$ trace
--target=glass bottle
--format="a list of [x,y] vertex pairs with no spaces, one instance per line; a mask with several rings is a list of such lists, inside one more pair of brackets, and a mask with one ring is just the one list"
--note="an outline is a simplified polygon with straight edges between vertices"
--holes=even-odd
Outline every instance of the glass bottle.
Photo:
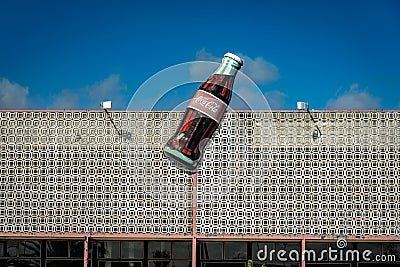
[[243,60],[239,57],[231,53],[226,53],[224,56],[220,65],[216,70],[199,88],[187,107],[183,118],[175,133],[169,140],[164,147],[164,153],[166,157],[175,162],[181,167],[188,170],[195,170],[198,166],[201,160],[204,149],[208,141],[217,129],[229,104],[231,99],[234,80],[238,71],[243,66]]

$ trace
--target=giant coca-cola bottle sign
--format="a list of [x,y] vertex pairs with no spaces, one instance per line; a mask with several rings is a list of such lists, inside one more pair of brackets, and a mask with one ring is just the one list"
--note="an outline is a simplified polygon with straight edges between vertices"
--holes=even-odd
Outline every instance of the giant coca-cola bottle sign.
[[243,64],[242,59],[231,53],[227,53],[222,60],[222,62],[215,72],[201,85],[193,98],[187,107],[183,118],[177,130],[164,147],[164,154],[171,160],[178,163],[178,166],[188,170],[195,170],[200,163],[206,142],[210,139],[218,127],[230,101],[232,96],[233,83],[237,73]]

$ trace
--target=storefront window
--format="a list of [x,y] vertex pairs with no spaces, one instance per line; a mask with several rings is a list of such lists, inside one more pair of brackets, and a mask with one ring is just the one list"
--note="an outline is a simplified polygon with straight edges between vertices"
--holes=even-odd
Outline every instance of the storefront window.
[[192,255],[192,243],[190,242],[172,242],[172,258],[175,259],[191,259]]
[[[400,265],[397,263],[389,263],[385,262],[381,263],[373,262],[375,263],[358,263],[357,267],[397,267]],[[319,266],[314,266],[317,267],[321,267]]]
[[301,255],[299,242],[253,242],[251,247],[252,249],[252,267],[271,266],[286,266],[295,267],[300,266]]
[[30,241],[19,241],[19,257],[30,257],[34,258],[38,257],[39,259],[41,252],[41,242],[39,241],[34,241],[28,240]]
[[68,257],[68,241],[48,241],[47,244],[47,257]]
[[[153,241],[148,243],[148,258],[151,259],[170,259],[171,257],[171,242],[163,242]],[[163,266],[165,265],[161,265],[159,266]]]
[[328,251],[328,243],[307,243],[306,246],[306,251],[308,251],[308,253],[305,253],[305,258],[307,262],[323,261],[327,261],[328,259],[328,254],[325,252]]
[[142,267],[142,263],[140,262],[124,262],[112,261],[109,261],[105,262],[99,262],[99,267]]
[[346,263],[316,263],[310,264],[312,263],[308,264],[307,263],[307,267],[350,267],[351,265],[352,264]]
[[115,259],[119,259],[120,257],[120,241],[100,241],[102,242],[98,242],[98,257],[100,258]]
[[83,265],[83,241],[79,240],[71,241],[61,240],[53,241],[46,241],[46,267],[77,267]]
[[245,242],[225,242],[224,245],[224,259],[229,260],[233,260],[242,259],[246,260],[247,258],[247,243]]
[[40,260],[26,259],[0,259],[0,266],[5,266],[9,267],[20,266],[39,267],[40,267]]
[[41,241],[29,240],[25,241],[21,240],[20,241],[16,240],[0,240],[0,266],[19,266],[40,267],[41,263],[40,256],[41,258]]
[[203,262],[202,267],[246,267],[246,263],[242,263],[226,262],[217,262],[219,263],[207,262],[209,263],[204,263]]
[[394,255],[395,257],[396,261],[400,262],[400,243],[383,243],[382,250],[383,255]]
[[[90,240],[89,245],[89,266],[102,267],[191,267],[192,253],[192,241],[171,240],[167,241],[139,241],[129,240],[113,241],[109,240],[105,241]],[[258,242],[208,241],[199,243],[197,247],[200,258],[198,262],[200,267],[245,267],[249,266],[258,267],[266,266],[271,267],[299,267],[302,255],[300,242]],[[345,248],[338,248],[336,242],[318,242],[314,241],[306,242],[306,249],[304,253],[308,267],[374,267],[397,266],[400,261],[400,243],[392,242],[347,242]],[[0,240],[0,266],[59,267],[83,266],[84,240]],[[372,261],[363,260],[362,252],[367,250],[373,252],[367,255]]]
[[3,245],[2,253],[1,251],[3,257],[17,257],[18,253],[18,241],[8,240],[6,241],[2,241],[2,247]]
[[[150,267],[191,267],[191,242],[183,241],[168,242],[162,241],[149,241],[148,244],[148,258],[154,260],[149,260],[148,265]],[[155,260],[159,258],[161,260]]]
[[[260,256],[264,257],[266,253],[267,257],[269,260],[270,251],[275,250],[275,243],[269,242],[253,242],[252,245],[252,260],[259,260],[258,257],[259,256]],[[272,259],[275,260],[275,259],[274,255],[270,256],[274,258]],[[258,254],[260,255],[257,255]]]
[[[54,259],[56,260],[47,260],[46,263],[46,267],[79,267],[83,266],[83,260],[68,260],[64,259],[62,260],[58,260]],[[29,264],[28,266],[30,266]]]
[[79,257],[83,258],[84,250],[84,242],[82,241],[71,241],[70,244],[70,256],[73,257]]
[[356,247],[359,252],[362,252],[366,250],[370,250],[372,253],[368,256],[372,259],[375,259],[376,255],[382,255],[381,248],[382,243],[366,242],[360,242],[356,244]]
[[144,255],[144,241],[98,241],[97,244],[97,254],[99,259],[143,259]]
[[132,241],[121,241],[121,258],[125,259],[139,259],[143,258],[144,254],[144,242]]
[[201,245],[201,259],[220,260],[224,259],[223,258],[223,243],[221,242],[202,242]]

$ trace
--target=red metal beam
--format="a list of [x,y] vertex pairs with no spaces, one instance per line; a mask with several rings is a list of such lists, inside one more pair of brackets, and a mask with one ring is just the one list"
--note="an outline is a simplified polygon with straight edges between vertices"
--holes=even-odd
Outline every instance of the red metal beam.
[[[170,235],[168,234],[145,234],[123,233],[91,233],[93,234],[85,233],[28,233],[6,232],[0,232],[0,238],[25,238],[32,239],[36,238],[47,239],[78,239],[87,237],[94,239],[126,239],[147,240],[151,239],[166,240],[172,239],[189,240],[193,239],[193,234]],[[203,240],[232,240],[249,241],[268,240],[272,241],[287,240],[300,241],[304,239],[307,241],[320,241],[324,242],[329,241],[335,241],[340,238],[345,238],[346,240],[355,242],[360,241],[389,241],[400,242],[400,236],[346,236],[328,235],[324,236],[316,235],[200,235],[196,233],[195,234],[196,239]]]
[[17,239],[21,238],[34,239],[81,239],[87,236],[93,239],[129,239],[146,240],[155,239],[159,240],[161,239],[165,240],[172,239],[189,240],[192,238],[192,234],[184,235],[154,234],[136,234],[130,233],[126,234],[98,233],[92,233],[94,234],[86,233],[32,233],[0,232],[0,238],[12,238]]
[[[301,241],[301,250],[302,252],[306,250],[306,243],[305,241],[307,240],[303,239]],[[301,258],[301,267],[306,267],[306,265],[305,256],[304,258],[302,253]]]
[[196,225],[197,213],[197,173],[196,171],[193,175],[192,192],[192,267],[196,267],[197,245],[197,238],[196,240],[197,234],[197,223]]
[[348,241],[355,241],[353,242],[362,241],[400,241],[400,236],[348,236],[328,235],[324,236],[318,235],[197,235],[197,239],[202,240],[200,239],[207,240],[236,240],[251,241],[268,240],[273,241],[288,240],[299,241],[303,240],[312,241],[335,241],[340,238],[344,238]]
[[[375,110],[354,110],[348,109],[350,110],[311,110],[312,112],[327,113],[377,113],[396,112],[400,112],[400,109]],[[57,113],[70,112],[83,113],[100,112],[104,112],[104,110],[99,108],[98,110],[0,110],[0,112],[38,112]],[[252,112],[250,113],[259,112],[285,113],[297,113],[295,112],[301,113],[305,111],[291,110],[228,110],[225,112]],[[175,113],[184,112],[184,110],[127,110],[111,110],[111,112],[126,113],[133,112],[137,113],[164,112],[171,112]]]
[[88,248],[89,250],[88,246],[89,240],[87,236],[84,239],[84,267],[88,267],[88,259],[89,257]]

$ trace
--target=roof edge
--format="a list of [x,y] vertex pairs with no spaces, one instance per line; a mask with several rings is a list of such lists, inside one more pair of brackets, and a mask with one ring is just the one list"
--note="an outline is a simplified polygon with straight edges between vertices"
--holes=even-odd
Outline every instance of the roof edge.
[[[400,110],[393,110],[387,109],[389,110],[310,110],[310,112],[329,113],[356,113],[354,112],[361,113],[369,113],[373,112],[377,113],[394,112],[400,112]],[[92,112],[96,113],[105,111],[101,110],[0,110],[0,112],[47,112],[51,113],[51,112],[55,113],[68,112]],[[284,113],[302,113],[306,111],[301,110],[229,110],[226,112],[261,112]],[[119,112],[117,113],[126,112],[184,112],[184,110],[127,110],[109,110],[109,112]]]

